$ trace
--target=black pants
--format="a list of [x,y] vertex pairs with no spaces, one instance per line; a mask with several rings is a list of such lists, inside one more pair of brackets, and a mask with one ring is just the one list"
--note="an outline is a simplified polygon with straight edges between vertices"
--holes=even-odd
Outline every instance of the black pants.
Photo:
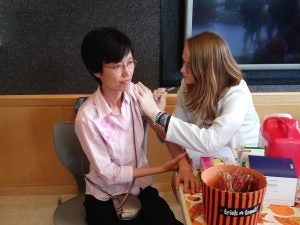
[[138,217],[134,219],[130,220],[119,220],[117,216],[111,200],[107,201],[100,201],[95,198],[91,195],[86,195],[85,201],[84,203],[86,211],[86,220],[89,225],[182,225],[182,222],[177,221],[173,213],[164,199],[159,196],[158,191],[152,187],[148,187],[142,191],[138,197],[141,203],[142,207]]

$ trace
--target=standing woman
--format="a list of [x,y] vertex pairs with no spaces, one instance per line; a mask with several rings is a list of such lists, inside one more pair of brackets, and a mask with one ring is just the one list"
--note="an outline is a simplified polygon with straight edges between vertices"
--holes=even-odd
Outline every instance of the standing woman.
[[[162,111],[157,107],[150,90],[140,83],[138,97],[141,107],[145,114],[152,119],[158,130],[163,128],[165,132],[165,139],[168,149],[174,157],[186,150],[197,166],[201,156],[224,157],[229,157],[234,159],[234,154],[232,150],[241,146],[257,146],[259,133],[260,123],[259,118],[253,104],[252,96],[246,83],[243,79],[238,65],[234,60],[227,44],[218,34],[211,32],[203,32],[186,40],[182,56],[183,64],[181,70],[183,77],[181,84],[177,94],[177,103],[172,116]],[[183,181],[185,191],[194,193],[198,187],[199,183],[194,178],[187,159],[182,159],[179,163],[179,172],[176,178],[176,187]],[[156,99],[162,99],[166,95],[160,96],[155,96]]]
[[[79,109],[75,123],[76,134],[90,163],[89,172],[86,176],[86,196],[84,204],[86,211],[86,221],[90,225],[180,225],[165,200],[160,197],[158,192],[152,185],[151,175],[177,169],[177,163],[183,156],[170,160],[159,166],[149,167],[146,153],[143,148],[144,130],[141,112],[135,94],[136,86],[131,82],[136,62],[130,40],[125,34],[114,28],[104,27],[89,32],[83,40],[81,47],[81,53],[84,64],[98,83],[98,89],[84,103]],[[141,207],[138,216],[130,220],[120,220],[115,210],[111,196],[127,193],[129,191],[140,199]]]

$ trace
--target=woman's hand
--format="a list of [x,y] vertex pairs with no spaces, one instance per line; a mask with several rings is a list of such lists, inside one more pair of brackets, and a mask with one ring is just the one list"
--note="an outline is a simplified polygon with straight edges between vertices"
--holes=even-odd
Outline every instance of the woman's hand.
[[166,107],[166,102],[167,94],[168,94],[166,90],[166,88],[159,88],[153,91],[153,93],[154,99],[156,103],[161,111],[164,111]]
[[178,170],[178,163],[181,159],[185,157],[185,153],[182,153],[180,154],[176,157],[172,159],[167,161],[161,165],[163,171],[167,172],[168,171],[173,171]]
[[145,86],[140,82],[138,82],[136,86],[137,88],[136,95],[139,102],[140,106],[142,110],[149,118],[153,119],[153,118],[157,113],[161,111],[155,101],[151,90]]
[[180,185],[180,183],[183,183],[183,189],[184,193],[188,193],[193,194],[200,192],[201,187],[200,185],[200,181],[194,174],[191,168],[185,167],[181,167],[183,168],[179,168],[178,173],[175,179],[175,183],[176,189],[178,189]]
[[185,157],[185,154],[182,153],[175,158],[167,161],[160,165],[156,166],[145,167],[133,168],[133,177],[136,178],[141,177],[158,174],[178,169],[178,163],[181,159]]

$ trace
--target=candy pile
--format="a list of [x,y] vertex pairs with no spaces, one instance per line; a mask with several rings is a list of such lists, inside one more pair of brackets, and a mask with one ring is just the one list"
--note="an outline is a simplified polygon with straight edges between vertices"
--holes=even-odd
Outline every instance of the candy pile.
[[219,187],[216,187],[219,189],[223,191],[234,192],[252,192],[257,190],[258,188],[258,180],[251,174],[245,174],[245,172],[237,169],[238,170],[231,171],[230,173],[222,170],[220,170],[219,177],[220,175],[219,183]]

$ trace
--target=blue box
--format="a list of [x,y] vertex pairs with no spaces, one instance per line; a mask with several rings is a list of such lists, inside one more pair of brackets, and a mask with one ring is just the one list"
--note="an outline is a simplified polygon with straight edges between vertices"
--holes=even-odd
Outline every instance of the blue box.
[[264,199],[264,204],[268,204],[287,205],[292,206],[295,204],[295,200],[297,184],[297,177],[294,164],[292,158],[283,158],[273,157],[259,156],[249,155],[249,167],[262,173],[266,177],[267,181],[267,187]]

